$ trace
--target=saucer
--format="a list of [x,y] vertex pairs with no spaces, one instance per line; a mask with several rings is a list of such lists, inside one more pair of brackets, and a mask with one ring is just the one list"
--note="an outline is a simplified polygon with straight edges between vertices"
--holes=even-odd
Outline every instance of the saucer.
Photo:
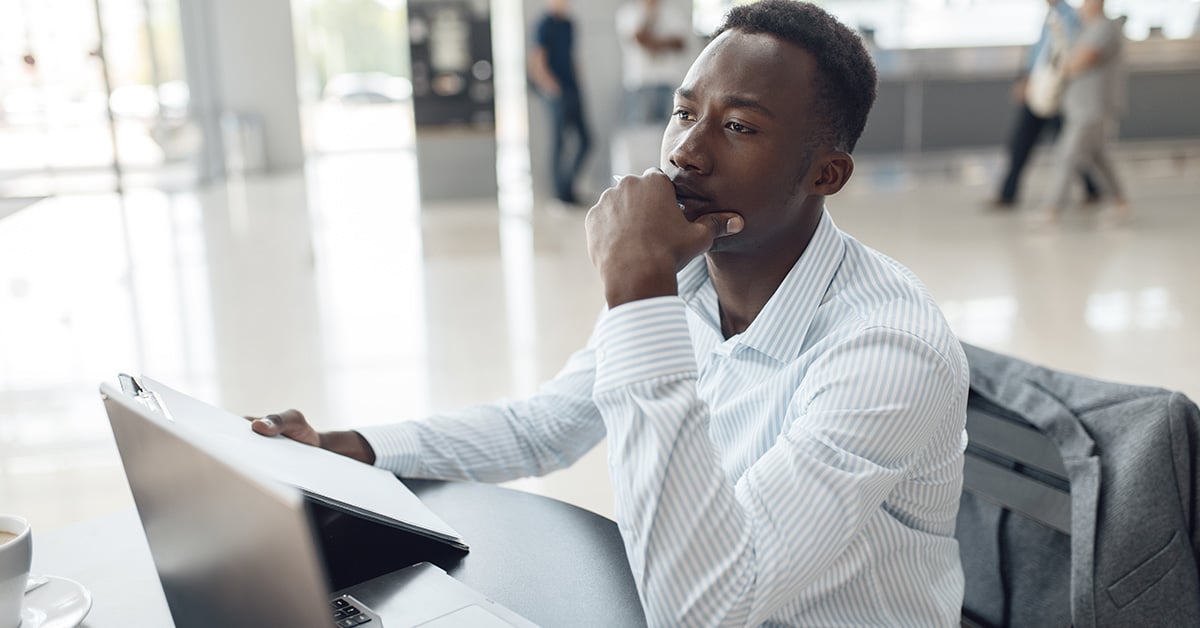
[[47,583],[27,592],[24,597],[20,628],[73,628],[79,625],[91,609],[92,597],[89,591],[75,580],[46,575]]

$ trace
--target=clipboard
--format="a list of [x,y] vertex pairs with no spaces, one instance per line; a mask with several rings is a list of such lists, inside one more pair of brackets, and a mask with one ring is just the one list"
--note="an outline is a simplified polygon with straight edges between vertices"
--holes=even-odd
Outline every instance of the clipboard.
[[306,445],[281,436],[267,437],[253,432],[245,418],[191,397],[151,378],[119,374],[118,378],[123,392],[135,399],[155,417],[172,423],[197,445],[217,450],[251,472],[297,488],[309,499],[337,510],[421,536],[467,551],[469,547],[459,534],[426,506],[391,473],[323,449]]

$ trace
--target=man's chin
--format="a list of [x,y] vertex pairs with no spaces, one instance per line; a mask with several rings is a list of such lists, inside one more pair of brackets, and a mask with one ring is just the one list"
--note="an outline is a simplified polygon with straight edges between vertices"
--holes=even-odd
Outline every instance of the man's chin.
[[717,253],[728,252],[736,249],[736,244],[734,240],[737,236],[723,236],[715,239],[707,252],[708,254]]

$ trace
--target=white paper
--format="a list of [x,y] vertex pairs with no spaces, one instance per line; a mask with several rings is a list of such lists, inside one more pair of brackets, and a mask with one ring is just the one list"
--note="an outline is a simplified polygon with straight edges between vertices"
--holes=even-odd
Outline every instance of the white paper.
[[140,380],[144,388],[158,395],[170,419],[196,437],[201,444],[213,447],[240,463],[247,470],[324,498],[322,501],[344,504],[352,510],[390,524],[429,532],[465,546],[461,536],[427,507],[391,473],[323,449],[306,445],[281,436],[267,437],[254,433],[245,418],[192,398],[148,377]]

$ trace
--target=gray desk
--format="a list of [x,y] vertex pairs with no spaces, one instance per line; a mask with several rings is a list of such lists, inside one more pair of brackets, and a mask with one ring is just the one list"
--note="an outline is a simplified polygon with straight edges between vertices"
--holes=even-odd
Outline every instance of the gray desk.
[[[450,574],[542,626],[640,626],[646,624],[616,524],[594,513],[548,498],[489,485],[406,480],[423,501],[468,540],[472,552],[449,562],[439,562]],[[92,591],[95,605],[83,625],[94,628],[125,627],[169,627],[173,625],[137,513],[131,509],[35,537],[34,572],[77,579]]]

